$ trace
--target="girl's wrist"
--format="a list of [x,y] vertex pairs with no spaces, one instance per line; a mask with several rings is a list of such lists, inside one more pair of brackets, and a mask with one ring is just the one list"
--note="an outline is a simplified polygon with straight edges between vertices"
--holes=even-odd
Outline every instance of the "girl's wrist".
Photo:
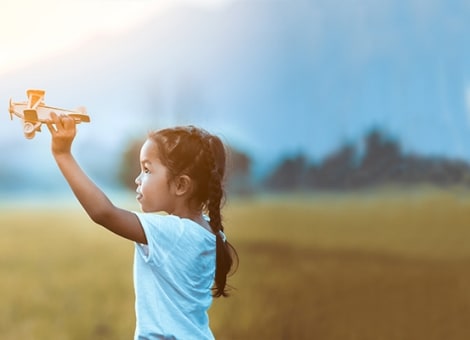
[[65,158],[71,157],[71,151],[70,149],[68,150],[52,150],[52,153],[55,159],[58,160]]

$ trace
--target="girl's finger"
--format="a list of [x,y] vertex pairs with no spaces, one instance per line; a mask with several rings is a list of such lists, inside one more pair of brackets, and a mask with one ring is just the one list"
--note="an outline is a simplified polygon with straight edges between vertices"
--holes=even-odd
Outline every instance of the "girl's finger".
[[52,121],[48,121],[46,124],[51,134],[53,135],[57,132],[53,125]]
[[50,120],[46,123],[50,132],[55,135],[62,126],[61,120],[59,116],[54,112],[50,112]]
[[75,123],[73,119],[74,118],[72,118],[68,116],[63,116],[61,120],[64,128],[67,130],[70,130],[74,128],[75,127]]
[[51,121],[56,122],[58,118],[57,114],[55,112],[51,111],[50,114],[50,120],[53,120]]
[[51,112],[51,117],[52,117],[56,127],[56,131],[61,130],[64,128],[63,123],[63,115],[58,115],[53,112]]

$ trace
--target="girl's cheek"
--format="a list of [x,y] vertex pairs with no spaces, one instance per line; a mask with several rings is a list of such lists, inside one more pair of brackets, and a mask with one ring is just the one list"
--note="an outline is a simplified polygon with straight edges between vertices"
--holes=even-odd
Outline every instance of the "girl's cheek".
[[145,186],[148,181],[148,176],[145,174],[144,174],[141,179],[141,186]]

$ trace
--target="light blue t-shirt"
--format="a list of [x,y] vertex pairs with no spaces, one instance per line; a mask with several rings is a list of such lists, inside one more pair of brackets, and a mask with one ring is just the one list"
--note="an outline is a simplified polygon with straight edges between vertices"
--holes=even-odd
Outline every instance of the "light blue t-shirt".
[[171,339],[198,340],[214,338],[209,326],[208,316],[207,312],[212,302],[212,289],[215,273],[215,256],[216,244],[215,235],[191,220],[171,215],[166,216],[150,213],[136,213],[141,223],[146,236],[148,245],[135,243],[134,268],[134,283],[136,299],[136,320],[135,340]]

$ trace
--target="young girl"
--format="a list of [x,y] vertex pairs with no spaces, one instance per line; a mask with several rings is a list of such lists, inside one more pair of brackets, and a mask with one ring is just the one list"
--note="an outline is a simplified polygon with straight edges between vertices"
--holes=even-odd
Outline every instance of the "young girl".
[[[226,296],[226,278],[237,255],[224,236],[220,210],[223,197],[222,183],[225,171],[225,149],[219,138],[192,126],[166,129],[150,133],[140,152],[141,174],[135,179],[137,198],[143,213],[136,213],[118,208],[106,196],[86,175],[71,154],[71,146],[76,133],[74,119],[52,113],[48,127],[52,136],[52,152],[56,162],[75,195],[87,213],[94,222],[125,238],[135,242],[134,273],[136,320],[135,339],[214,339],[209,326],[207,311],[214,297]],[[164,211],[167,215],[153,213]]]

